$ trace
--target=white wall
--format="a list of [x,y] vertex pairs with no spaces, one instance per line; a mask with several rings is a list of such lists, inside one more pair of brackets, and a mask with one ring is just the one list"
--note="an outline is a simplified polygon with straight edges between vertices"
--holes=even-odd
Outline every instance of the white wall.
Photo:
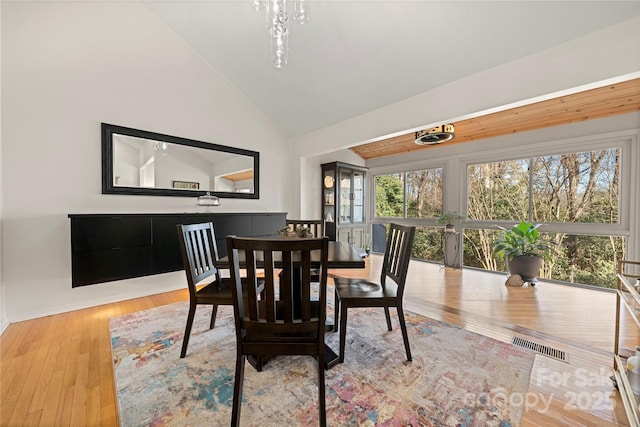
[[[2,106],[0,102],[0,335],[9,324],[6,314],[6,302],[3,282],[2,277],[3,266],[2,257],[2,249],[3,245],[2,243],[3,231],[2,222],[3,191],[1,191],[3,187],[2,184],[3,180],[2,175],[2,126]],[[0,6],[0,22],[2,17],[2,9]],[[2,78],[2,71],[0,66],[0,82]],[[0,83],[0,98],[2,95],[2,88]],[[2,43],[2,37],[0,31],[0,46]]]
[[[301,178],[292,180],[291,194],[313,193],[315,184],[304,179],[306,173],[300,167],[301,161],[296,159],[324,155],[328,152],[448,122],[453,122],[474,115],[479,112],[578,87],[640,71],[640,38],[638,32],[640,16],[557,46],[442,86],[419,95],[296,138],[292,147],[292,174]],[[319,212],[312,204],[314,200],[299,201],[303,212]]]
[[2,132],[1,185],[2,269],[0,280],[2,295],[2,316],[12,322],[50,314],[185,287],[184,273],[180,272],[71,289],[70,226],[67,214],[98,213],[182,212],[196,211],[195,198],[116,195],[101,195],[101,162],[100,123],[103,122],[259,151],[261,155],[261,196],[260,200],[222,199],[218,212],[288,211],[288,144],[286,138],[266,115],[210,67],[139,2],[62,2],[2,2],[1,26],[2,54]]
[[141,156],[140,151],[129,144],[120,141],[118,137],[114,135],[113,142],[113,169],[114,185],[121,186],[127,186],[136,187],[140,186],[140,166]]

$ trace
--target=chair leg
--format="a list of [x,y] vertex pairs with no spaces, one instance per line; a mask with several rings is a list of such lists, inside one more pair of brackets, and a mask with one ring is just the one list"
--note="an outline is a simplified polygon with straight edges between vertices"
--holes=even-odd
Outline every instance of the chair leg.
[[392,327],[390,315],[389,311],[389,307],[385,306],[384,308],[388,331],[392,331]]
[[326,392],[325,385],[325,349],[321,348],[318,357],[318,391],[319,419],[319,423],[320,427],[326,427],[326,405],[325,396]]
[[399,318],[400,327],[402,332],[407,358],[408,361],[412,361],[412,359],[409,342],[405,319],[403,310],[401,306],[397,306],[397,310]]
[[192,327],[195,315],[196,307],[196,303],[191,303],[189,309],[188,315],[183,341],[182,348],[180,358],[184,358],[186,355],[187,348]]
[[217,305],[213,305],[213,306],[210,323],[210,329],[212,329],[214,328],[217,315],[217,311],[218,307]]
[[345,354],[346,335],[347,321],[347,312],[348,306],[343,302],[341,302],[340,307],[340,330],[339,359],[339,363],[343,363]]
[[233,398],[232,414],[231,425],[237,427],[240,425],[240,418],[242,393],[243,387],[244,370],[246,355],[237,354],[236,365],[234,385]]
[[339,318],[340,302],[337,290],[335,291],[334,292],[334,317],[333,332],[337,332],[339,323]]

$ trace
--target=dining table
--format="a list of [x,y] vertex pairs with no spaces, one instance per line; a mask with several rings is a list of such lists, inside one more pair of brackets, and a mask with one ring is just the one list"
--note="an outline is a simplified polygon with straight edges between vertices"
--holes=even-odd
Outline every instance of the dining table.
[[[333,241],[328,241],[328,252],[327,269],[350,269],[365,268],[365,260],[361,255],[362,251],[350,244],[345,242]],[[338,361],[338,356],[329,346],[325,344],[325,352],[326,368],[330,368],[336,365]],[[229,269],[230,267],[228,255],[220,258],[216,261],[216,266],[220,269]],[[311,262],[312,266],[315,264],[319,265],[320,259],[320,251],[311,251]],[[274,253],[274,268],[282,268],[282,260]],[[243,268],[244,262],[244,251],[239,251],[238,256],[240,267]],[[300,294],[300,286],[296,286],[296,278],[294,275],[294,298]],[[334,329],[332,324],[326,324],[326,331],[333,331]],[[255,367],[255,360],[249,359],[250,363]]]

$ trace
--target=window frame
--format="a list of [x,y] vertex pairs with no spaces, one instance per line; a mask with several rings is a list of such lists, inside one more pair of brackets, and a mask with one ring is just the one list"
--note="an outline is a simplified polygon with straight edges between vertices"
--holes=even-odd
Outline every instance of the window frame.
[[[619,202],[619,222],[614,224],[570,223],[543,223],[540,231],[602,236],[622,236],[627,238],[626,255],[627,259],[636,259],[640,257],[640,239],[632,239],[640,230],[640,197],[640,190],[632,183],[640,181],[640,128],[628,126],[620,130],[597,131],[587,135],[581,130],[582,135],[571,137],[561,137],[574,130],[562,131],[560,137],[535,131],[530,134],[510,135],[489,140],[465,143],[468,148],[462,154],[456,145],[439,147],[433,156],[394,163],[376,161],[366,165],[369,169],[368,181],[369,223],[387,224],[391,222],[427,227],[438,226],[437,221],[430,219],[384,218],[375,216],[375,185],[374,176],[440,167],[443,171],[443,211],[454,211],[467,213],[467,165],[476,163],[502,161],[512,159],[614,148],[621,148],[622,154]],[[511,226],[516,221],[479,221],[466,219],[461,226],[471,229],[495,228],[496,225]],[[458,244],[460,255],[459,262],[464,266],[462,236],[460,232]]]
[[[411,218],[407,217],[406,180],[406,174],[412,172],[431,169],[441,169],[442,189],[442,200],[443,212],[446,212],[445,201],[446,183],[445,185],[446,171],[446,164],[441,162],[433,165],[421,165],[414,162],[405,165],[401,168],[390,166],[378,169],[375,173],[369,173],[370,185],[370,217],[372,223],[388,223],[392,221],[398,223],[416,225],[430,226],[438,225],[436,218]],[[403,188],[403,217],[382,217],[376,215],[376,177],[397,174],[404,174],[405,178]]]
[[[531,149],[521,148],[499,152],[479,153],[475,157],[466,156],[460,159],[460,179],[463,184],[462,204],[465,212],[467,212],[468,204],[467,170],[470,165],[514,160],[529,159],[536,157],[602,150],[617,148],[621,149],[620,191],[618,195],[619,210],[618,214],[619,220],[616,224],[590,223],[541,222],[540,231],[603,236],[613,235],[631,237],[631,208],[635,202],[635,197],[632,193],[632,179],[635,174],[632,168],[632,160],[637,157],[637,149],[634,143],[634,135],[622,133],[618,136],[598,136],[575,138],[557,141],[550,141],[537,145]],[[509,227],[520,219],[512,220],[465,220],[465,228],[496,228],[496,226]]]

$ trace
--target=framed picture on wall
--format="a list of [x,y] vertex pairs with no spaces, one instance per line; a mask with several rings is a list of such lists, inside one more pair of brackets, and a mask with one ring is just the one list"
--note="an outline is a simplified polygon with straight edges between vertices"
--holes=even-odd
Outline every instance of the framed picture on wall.
[[199,190],[199,183],[197,182],[179,181],[173,180],[172,183],[172,188],[179,189]]

